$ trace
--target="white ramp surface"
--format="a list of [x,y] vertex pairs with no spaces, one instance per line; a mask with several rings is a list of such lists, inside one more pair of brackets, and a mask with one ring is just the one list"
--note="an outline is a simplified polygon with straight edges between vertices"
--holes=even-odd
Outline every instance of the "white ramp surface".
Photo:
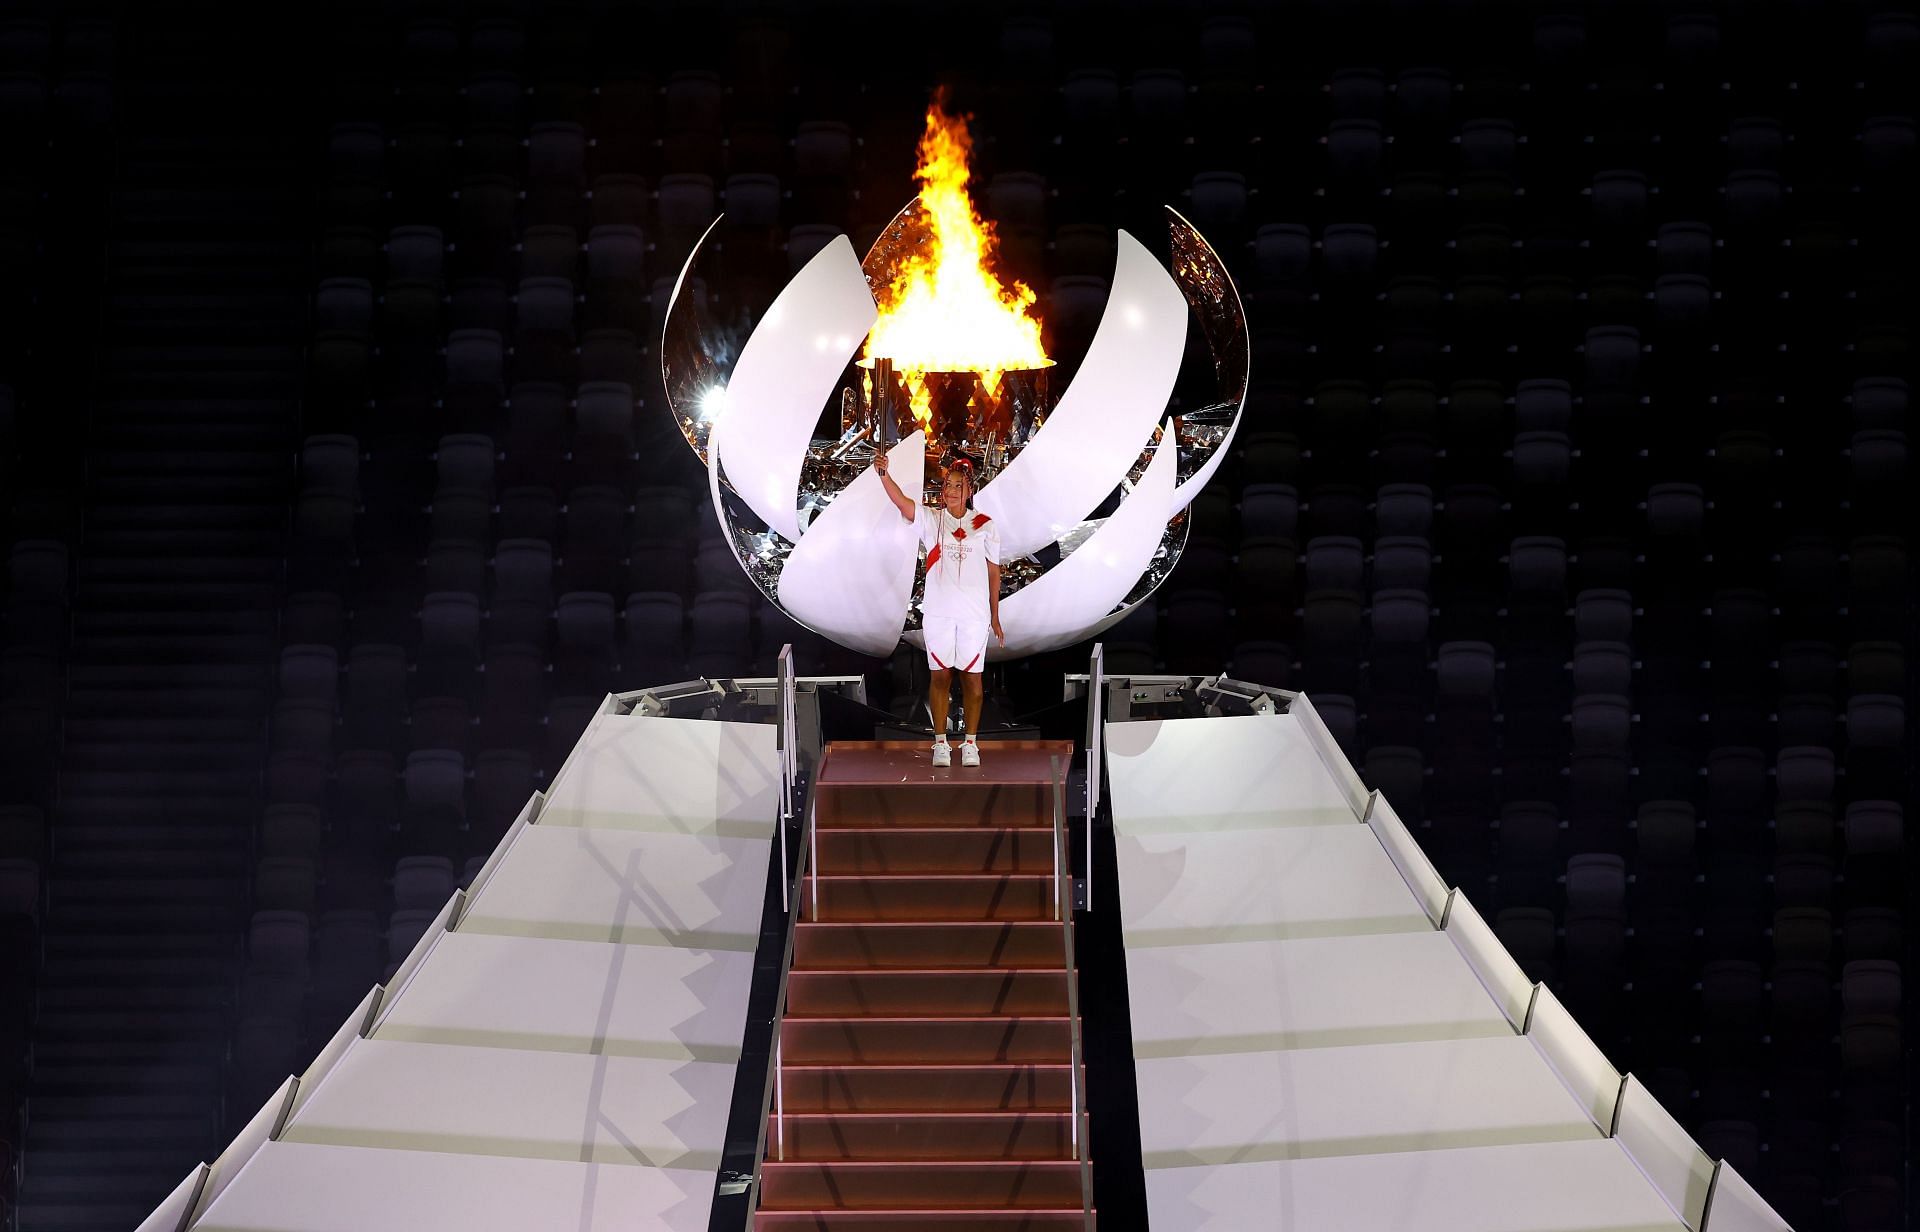
[[1635,1083],[1623,1079],[1546,990],[1533,990],[1457,890],[1449,894],[1383,798],[1367,795],[1303,697],[1284,714],[1108,724],[1106,736],[1150,1224],[1158,1232],[1708,1232],[1706,1179],[1714,1165]]
[[563,1229],[567,1232],[629,1232],[633,1229],[705,1229],[710,1218],[713,1172],[342,1146],[327,1146],[275,1141],[256,1152],[231,1188],[192,1226],[210,1232],[276,1232],[283,1229],[370,1232],[454,1232],[525,1232],[532,1229]]
[[283,1122],[245,1158],[216,1164],[214,1182],[185,1227],[212,1232],[513,1232],[527,1229],[704,1231],[709,1220],[742,1041],[779,798],[780,768],[773,727],[601,714],[590,726],[544,800],[528,809],[465,898],[425,937],[360,1024],[349,1027],[300,1081]]

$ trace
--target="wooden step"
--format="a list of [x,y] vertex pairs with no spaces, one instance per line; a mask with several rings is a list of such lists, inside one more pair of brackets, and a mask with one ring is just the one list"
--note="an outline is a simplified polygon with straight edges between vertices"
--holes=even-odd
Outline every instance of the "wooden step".
[[966,784],[955,782],[942,789],[860,785],[821,785],[817,797],[816,825],[839,829],[863,829],[909,827],[975,828],[1014,828],[1051,830],[1053,823],[1051,792],[1047,785],[996,783]]
[[931,1065],[802,1065],[787,1063],[781,1067],[781,1097],[788,1112],[856,1111],[877,1112],[945,1110],[956,1111],[1012,1110],[1064,1111],[1071,1107],[1073,1093],[1069,1065],[988,1063]]
[[777,1112],[769,1119],[755,1229],[985,1232],[1088,1228],[1076,1106],[1065,925],[1053,918],[1057,899],[1051,775],[1072,747],[1064,742],[1010,742],[986,749],[981,769],[933,770],[918,744],[834,742],[816,784],[815,878],[803,890],[805,920],[798,922],[778,1038]]
[[926,1227],[951,1232],[1090,1232],[1095,1223],[1077,1207],[1053,1210],[1026,1208],[964,1211],[878,1210],[761,1211],[756,1215],[755,1232],[915,1232]]
[[1068,1008],[1066,974],[1062,968],[1040,970],[956,968],[923,970],[847,968],[796,970],[789,975],[788,1013],[801,1016],[923,1015],[1065,1014]]
[[817,1161],[836,1160],[1055,1160],[1071,1156],[1073,1147],[1070,1112],[1017,1111],[950,1111],[917,1113],[789,1112],[768,1121],[768,1153],[778,1158]]
[[923,1223],[934,1212],[998,1212],[1010,1209],[1071,1210],[1077,1215],[1082,1207],[1081,1164],[1077,1161],[918,1161],[909,1165],[878,1161],[781,1161],[769,1159],[762,1164],[761,1211],[831,1212],[862,1211],[900,1215],[912,1210]]
[[1065,960],[1062,926],[1054,921],[941,923],[929,922],[837,922],[808,920],[796,925],[794,966],[798,969],[866,967],[924,969],[929,967],[1018,968],[1064,968]]
[[895,1017],[798,1017],[790,1015],[780,1024],[784,1064],[828,1064],[978,1062],[1068,1062],[1071,1058],[1070,1019],[1064,1016],[988,1016],[975,1018]]
[[817,879],[818,918],[830,921],[955,921],[973,920],[1026,921],[1053,918],[1056,883],[1049,874],[911,874],[820,875]]
[[837,829],[822,826],[817,829],[818,871],[824,875],[867,873],[1051,873],[1055,864],[1052,828],[906,827]]

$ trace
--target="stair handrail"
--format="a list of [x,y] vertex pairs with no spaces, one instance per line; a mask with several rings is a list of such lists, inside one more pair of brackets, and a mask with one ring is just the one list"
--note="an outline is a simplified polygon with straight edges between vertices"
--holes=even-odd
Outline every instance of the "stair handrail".
[[[800,892],[809,881],[817,843],[814,834],[817,805],[816,785],[810,778],[806,785],[798,861],[791,878],[785,877],[786,865],[781,864],[783,902],[793,904],[786,912],[786,935],[778,984],[772,1011],[772,1023],[766,1081],[762,1099],[754,1167],[745,1227],[752,1228],[760,1197],[763,1167],[768,1157],[768,1126],[771,1121],[777,1158],[784,1159],[785,1135],[782,1025],[785,1019],[798,925],[803,914],[808,914]],[[810,916],[817,919],[817,879],[813,881],[816,896]]]
[[1062,880],[1060,870],[1067,860],[1065,786],[1060,755],[1050,756],[1050,775],[1052,792],[1055,875],[1055,910],[1062,927],[1070,1043],[1071,1138],[1074,1157],[1079,1165],[1083,1203],[1083,1228],[1088,1232],[1094,1228],[1090,1167],[1090,1127],[1088,1122],[1083,1079],[1083,1051],[1080,1024],[1070,879]]
[[1087,770],[1086,774],[1085,863],[1086,888],[1084,910],[1091,911],[1093,907],[1093,867],[1094,825],[1101,801],[1104,760],[1104,643],[1096,642],[1091,653],[1088,671],[1088,723],[1086,741]]
[[781,803],[779,824],[782,879],[782,912],[791,911],[791,901],[785,873],[788,866],[788,829],[794,813],[794,794],[797,777],[797,716],[796,683],[792,644],[785,643],[776,657],[779,714],[776,726],[777,749],[780,755],[781,779]]

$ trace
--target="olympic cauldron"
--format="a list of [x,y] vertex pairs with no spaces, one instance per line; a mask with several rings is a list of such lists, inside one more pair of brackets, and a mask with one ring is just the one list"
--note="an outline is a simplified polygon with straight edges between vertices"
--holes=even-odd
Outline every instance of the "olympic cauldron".
[[[686,260],[664,317],[661,358],[669,412],[708,470],[713,509],[741,566],[767,598],[801,624],[851,649],[882,657],[917,635],[918,537],[886,497],[871,462],[884,448],[897,484],[920,493],[939,465],[965,457],[980,481],[974,505],[994,518],[1001,534],[1003,646],[989,645],[989,660],[1014,658],[1066,646],[1099,634],[1152,594],[1172,570],[1188,537],[1186,508],[1218,467],[1239,423],[1248,384],[1249,339],[1243,306],[1222,261],[1193,225],[1169,206],[1164,213],[1170,244],[1170,270],[1129,233],[1120,230],[1108,301],[1073,381],[1056,391],[1047,366],[983,374],[964,370],[914,372],[909,382],[885,358],[858,357],[895,270],[926,240],[927,222],[917,197],[892,218],[862,260],[844,235],[833,239],[796,274],[756,322],[722,324],[696,292],[717,218]],[[1205,405],[1165,418],[1185,352],[1191,317],[1208,351],[1217,392]]]

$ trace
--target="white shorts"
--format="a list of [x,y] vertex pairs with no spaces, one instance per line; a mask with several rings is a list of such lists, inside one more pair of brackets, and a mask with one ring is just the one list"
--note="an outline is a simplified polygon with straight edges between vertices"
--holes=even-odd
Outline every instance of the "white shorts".
[[928,614],[923,616],[922,628],[930,669],[948,669],[971,673],[984,671],[984,657],[990,632],[990,622]]

